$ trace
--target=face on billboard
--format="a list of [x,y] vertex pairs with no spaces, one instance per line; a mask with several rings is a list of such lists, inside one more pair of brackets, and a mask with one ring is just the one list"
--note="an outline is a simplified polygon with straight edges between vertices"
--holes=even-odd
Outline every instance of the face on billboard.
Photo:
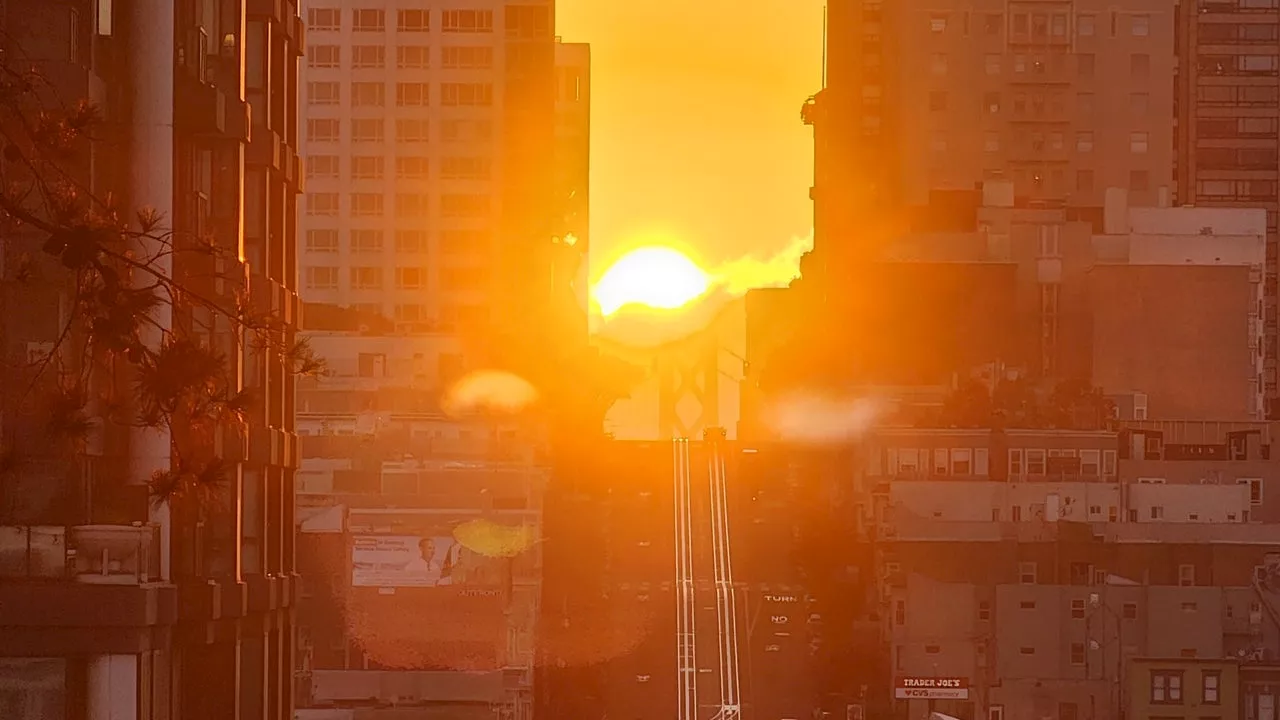
[[455,584],[462,547],[448,536],[355,536],[352,554],[352,585],[359,587],[435,587]]

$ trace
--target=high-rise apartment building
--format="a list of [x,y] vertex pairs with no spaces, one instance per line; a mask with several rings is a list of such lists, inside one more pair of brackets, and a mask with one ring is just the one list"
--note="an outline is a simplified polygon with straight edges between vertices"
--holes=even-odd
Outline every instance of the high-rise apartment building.
[[[547,351],[586,331],[573,323],[575,281],[587,249],[588,83],[587,46],[560,44],[553,34],[553,2],[312,0],[303,4],[309,27],[304,89],[307,178],[302,257],[309,337],[330,366],[327,376],[299,384],[299,421],[303,472],[298,501],[305,514],[300,551],[316,589],[300,603],[302,703],[319,716],[345,706],[374,718],[390,703],[427,712],[467,713],[478,707],[512,718],[528,718],[532,700],[532,641],[540,598],[541,570],[537,547],[494,558],[476,533],[538,533],[547,469],[543,428],[501,419],[446,414],[445,394],[470,371],[503,366],[520,353],[503,353],[505,341],[541,337]],[[367,563],[403,561],[407,551],[429,575],[369,576]],[[567,69],[555,69],[563,51]]]
[[[0,11],[5,56],[42,77],[42,92],[65,108],[90,100],[103,120],[64,168],[80,189],[98,199],[117,199],[127,220],[135,208],[153,207],[177,249],[162,261],[186,290],[153,317],[160,333],[182,328],[222,351],[228,392],[248,392],[256,398],[241,422],[217,426],[215,445],[225,471],[214,502],[156,504],[147,481],[178,463],[169,434],[136,429],[91,402],[84,411],[96,429],[74,457],[45,451],[44,426],[20,412],[28,360],[57,348],[74,287],[63,267],[40,251],[41,233],[0,230],[0,341],[5,353],[0,394],[4,448],[22,448],[23,462],[6,461],[0,485],[0,714],[15,720],[140,720],[253,718],[287,720],[293,716],[294,479],[293,376],[278,344],[262,348],[209,308],[247,306],[274,319],[277,338],[291,344],[298,316],[295,210],[299,183],[297,158],[297,73],[303,30],[295,1],[198,0],[3,0]],[[38,282],[23,282],[17,275],[22,257],[37,257]],[[195,258],[185,250],[195,238],[217,249]],[[88,373],[96,389],[110,384],[110,373],[98,367]]]
[[1277,86],[1280,65],[1275,46],[1280,39],[1280,4],[1275,0],[1203,0],[1182,3],[1178,6],[1178,62],[1176,80],[1177,137],[1176,198],[1182,204],[1264,208],[1267,212],[1267,261],[1265,273],[1264,367],[1261,383],[1275,413],[1274,402],[1280,391],[1277,385],[1277,212],[1280,208],[1280,90]]
[[399,3],[382,0],[315,0],[305,4],[309,36],[304,85],[304,149],[308,187],[302,217],[304,294],[309,302],[347,307],[390,320],[398,332],[419,333],[479,328],[489,323],[506,296],[524,283],[513,283],[505,266],[508,256],[522,256],[525,274],[533,274],[527,262],[550,245],[549,203],[533,200],[534,194],[549,194],[554,130],[553,5],[545,0],[516,5],[501,3]]
[[1173,89],[1166,81],[1174,72],[1175,8],[1149,0],[1126,3],[1123,8],[1092,0],[1070,2],[1006,1],[885,2],[879,0],[841,0],[829,4],[825,87],[805,109],[805,120],[815,126],[815,242],[819,256],[849,251],[834,246],[845,245],[887,207],[923,207],[942,190],[971,190],[981,179],[1013,179],[1016,195],[1030,202],[1097,207],[1107,187],[1128,188],[1134,205],[1159,205],[1172,190]]

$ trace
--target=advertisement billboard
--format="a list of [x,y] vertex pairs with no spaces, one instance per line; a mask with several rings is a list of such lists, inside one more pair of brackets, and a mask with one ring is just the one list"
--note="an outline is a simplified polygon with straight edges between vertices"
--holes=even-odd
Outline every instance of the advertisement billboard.
[[378,587],[383,588],[448,586],[461,583],[469,553],[450,536],[369,535],[355,537],[352,552],[352,585],[358,587]]
[[895,677],[895,699],[969,699],[969,683],[968,678],[956,677],[911,677]]

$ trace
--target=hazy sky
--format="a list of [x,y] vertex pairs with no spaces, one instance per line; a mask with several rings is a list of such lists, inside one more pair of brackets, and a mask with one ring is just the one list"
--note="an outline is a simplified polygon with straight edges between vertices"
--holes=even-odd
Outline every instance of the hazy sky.
[[767,256],[785,249],[794,237],[807,235],[812,225],[808,191],[812,176],[811,131],[800,123],[800,105],[820,87],[822,0],[749,0],[745,2],[690,2],[684,0],[557,0],[557,33],[567,41],[592,44],[592,262],[594,278],[625,248],[652,236],[669,235],[695,249],[699,261],[710,266],[746,255]]

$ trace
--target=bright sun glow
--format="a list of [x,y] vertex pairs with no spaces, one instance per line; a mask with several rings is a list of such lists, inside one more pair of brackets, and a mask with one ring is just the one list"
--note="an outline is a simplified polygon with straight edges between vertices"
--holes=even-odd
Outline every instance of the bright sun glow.
[[612,315],[626,305],[637,305],[658,309],[677,309],[706,293],[711,282],[709,275],[684,254],[672,248],[660,247],[643,247],[628,253],[609,268],[595,285],[594,295],[603,315]]

